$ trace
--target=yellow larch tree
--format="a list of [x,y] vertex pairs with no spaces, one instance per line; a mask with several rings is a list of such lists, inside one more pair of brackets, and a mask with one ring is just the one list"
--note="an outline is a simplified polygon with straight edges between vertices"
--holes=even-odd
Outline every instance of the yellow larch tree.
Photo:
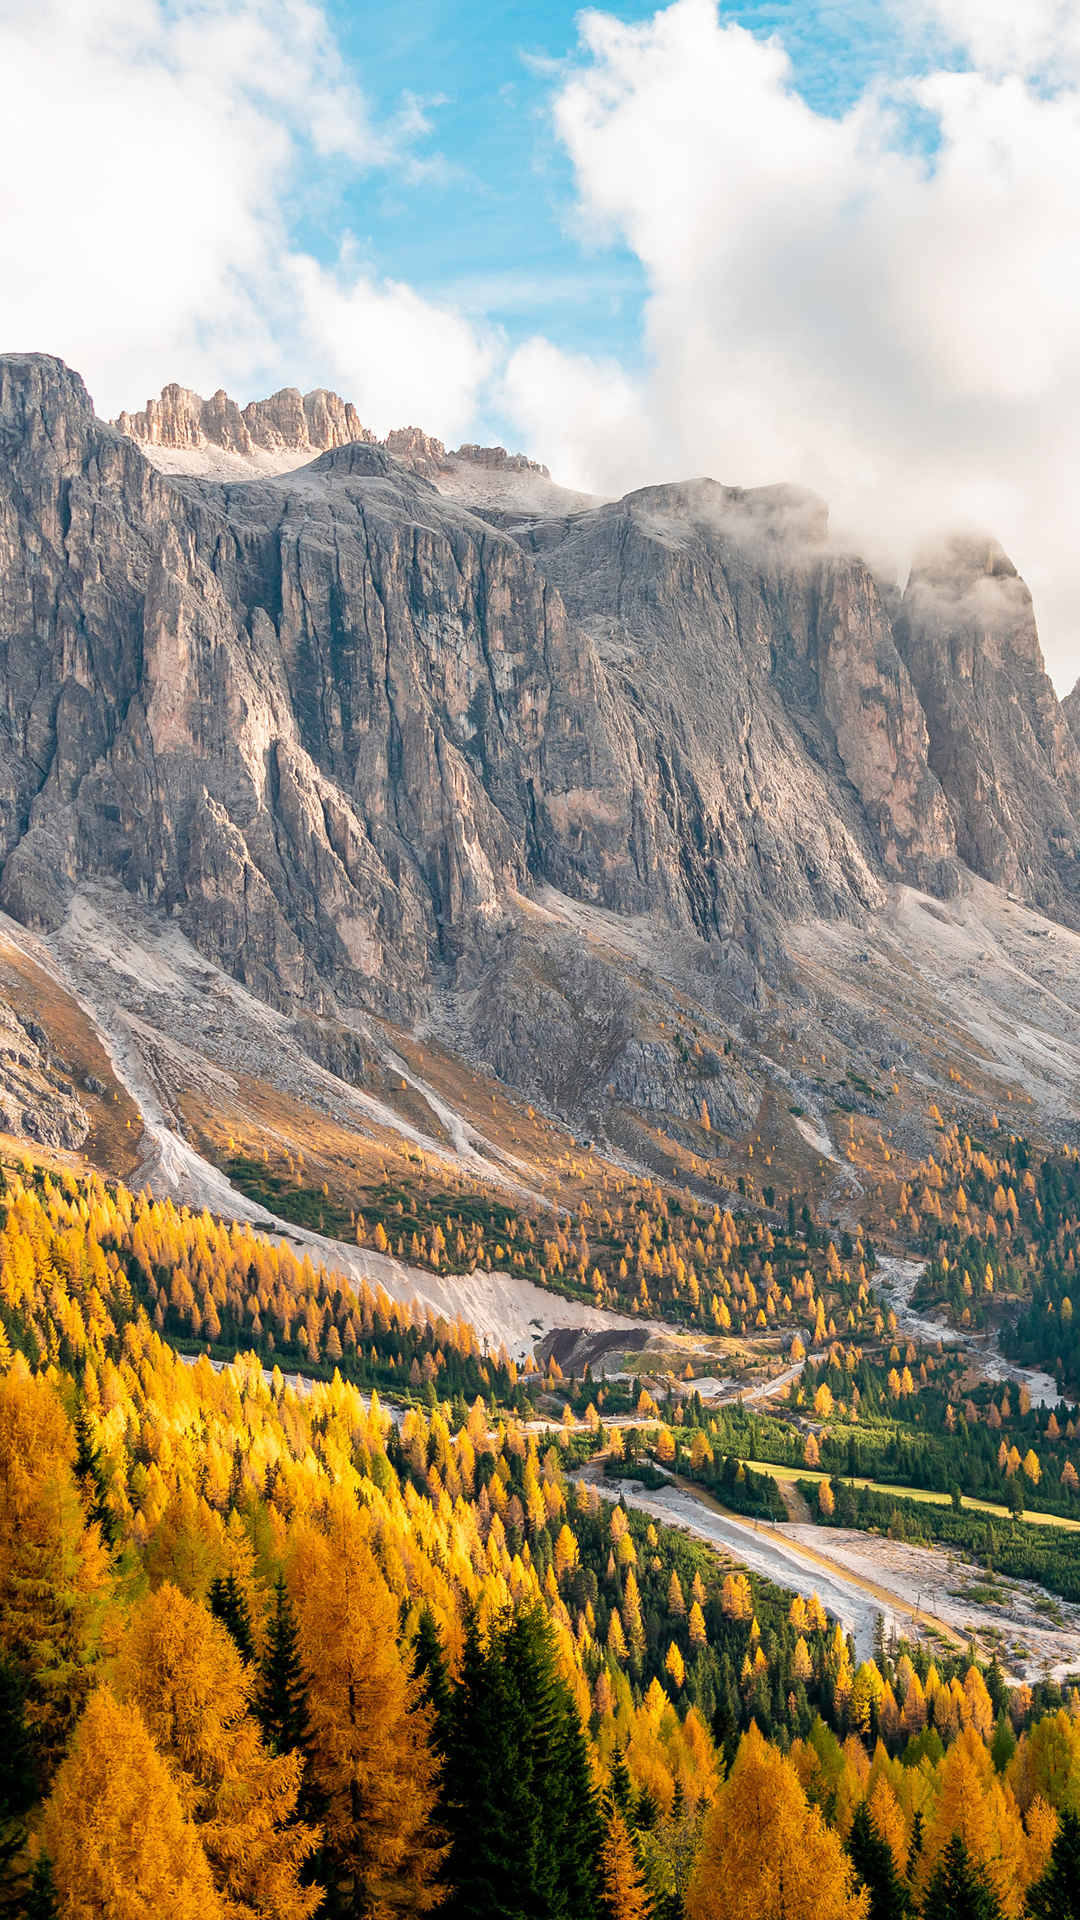
[[1029,1886],[1041,1877],[1047,1867],[1059,1824],[1059,1814],[1040,1796],[1036,1796],[1026,1816],[1027,1853],[1027,1877]]
[[368,1538],[365,1523],[350,1494],[334,1495],[324,1525],[309,1519],[298,1526],[288,1565],[288,1580],[299,1623],[303,1657],[309,1676],[312,1781],[324,1808],[325,1842],[347,1910],[416,1915],[439,1903],[437,1877],[443,1852],[433,1828],[438,1768],[429,1743],[429,1710],[420,1706],[397,1638],[398,1610]]
[[700,1850],[686,1900],[687,1920],[774,1920],[779,1913],[787,1920],[866,1920],[868,1895],[853,1892],[852,1870],[837,1834],[826,1825],[819,1810],[809,1804],[792,1763],[764,1740],[755,1723],[741,1740],[732,1769],[706,1818]]
[[1076,1804],[1080,1798],[1080,1720],[1063,1709],[1045,1716],[1031,1729],[1023,1734],[1008,1769],[1008,1778],[1024,1816],[1038,1796],[1055,1808]]
[[888,1845],[898,1874],[905,1875],[910,1848],[910,1836],[909,1827],[893,1787],[887,1778],[882,1777],[875,1782],[870,1791],[868,1804],[871,1822],[879,1838]]
[[622,1813],[615,1806],[610,1815],[601,1851],[601,1871],[605,1920],[647,1920],[651,1909],[648,1895],[629,1831]]
[[138,1708],[120,1703],[104,1685],[92,1694],[42,1813],[41,1842],[52,1868],[61,1920],[201,1920],[226,1920],[196,1827],[186,1815],[175,1778],[154,1746]]
[[227,1914],[237,1920],[307,1920],[318,1904],[318,1891],[301,1884],[302,1869],[316,1842],[315,1831],[295,1820],[302,1762],[298,1753],[270,1754],[251,1708],[253,1680],[227,1631],[198,1603],[167,1583],[140,1601],[134,1609],[112,1665],[111,1680],[120,1699],[139,1710],[158,1749],[173,1766],[187,1814],[195,1821]]
[[676,1691],[681,1689],[685,1680],[685,1664],[677,1642],[673,1640],[670,1644],[664,1661],[665,1669]]
[[918,1888],[923,1892],[945,1847],[954,1834],[960,1834],[972,1859],[988,1873],[1007,1917],[1021,1914],[1028,1876],[1028,1848],[1014,1792],[995,1774],[989,1753],[973,1728],[962,1729],[957,1735],[941,1763],[937,1804],[926,1828],[924,1844],[919,1863]]
[[86,1699],[102,1608],[110,1586],[108,1557],[96,1524],[88,1524],[73,1468],[74,1436],[55,1389],[46,1378],[32,1375],[21,1353],[0,1381],[0,1645],[19,1662],[28,1679],[27,1718],[47,1770],[58,1760]]

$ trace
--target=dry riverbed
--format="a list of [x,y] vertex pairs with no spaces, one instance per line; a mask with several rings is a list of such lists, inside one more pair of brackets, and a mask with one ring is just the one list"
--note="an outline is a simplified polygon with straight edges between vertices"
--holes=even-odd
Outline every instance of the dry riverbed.
[[1038,1585],[993,1574],[943,1549],[918,1546],[852,1530],[825,1528],[812,1524],[785,1527],[785,1534],[825,1555],[835,1567],[888,1588],[903,1605],[925,1609],[965,1638],[974,1638],[981,1654],[988,1657],[996,1650],[1002,1668],[1013,1678],[1030,1681],[1080,1672],[1080,1606],[1054,1597]]

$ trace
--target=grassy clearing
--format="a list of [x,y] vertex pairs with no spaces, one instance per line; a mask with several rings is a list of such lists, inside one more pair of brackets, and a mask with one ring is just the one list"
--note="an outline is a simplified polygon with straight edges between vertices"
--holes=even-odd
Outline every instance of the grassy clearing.
[[[1080,1531],[1080,1521],[1048,1512],[1027,1511],[1015,1517],[1007,1506],[962,1495],[961,1509],[984,1513],[991,1516],[1008,1520],[1019,1518],[1020,1522],[1054,1527],[1067,1531]],[[948,1507],[952,1502],[948,1493],[857,1477],[850,1478],[851,1485],[883,1496]],[[748,1459],[745,1464],[754,1471],[768,1474],[779,1481],[807,1481],[817,1484],[834,1476],[799,1465],[780,1465]],[[850,1476],[836,1476],[847,1482]]]

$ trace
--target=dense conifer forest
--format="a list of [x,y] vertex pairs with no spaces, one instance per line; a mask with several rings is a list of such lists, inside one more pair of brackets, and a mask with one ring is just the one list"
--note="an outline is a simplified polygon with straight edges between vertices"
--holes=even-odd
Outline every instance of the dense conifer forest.
[[[795,1388],[784,1420],[681,1400],[630,1429],[603,1428],[586,1379],[574,1388],[593,1418],[545,1424],[508,1359],[481,1354],[468,1330],[403,1311],[378,1294],[343,1295],[328,1276],[248,1233],[107,1186],[27,1170],[6,1175],[0,1257],[0,1900],[8,1914],[268,1920],[445,1913],[471,1920],[722,1920],[1073,1913],[1080,1773],[1080,1695],[1051,1684],[1014,1689],[968,1656],[886,1644],[865,1660],[816,1599],[792,1598],[641,1512],[602,1496],[587,1469],[600,1450],[610,1471],[686,1471],[729,1502],[776,1501],[776,1481],[748,1462],[782,1452],[831,1464],[841,1409],[875,1473],[912,1472],[924,1438],[926,1474],[959,1471],[958,1430],[949,1367],[827,1342]],[[305,1379],[289,1385],[268,1346],[226,1365],[175,1350],[165,1335],[194,1319],[212,1351],[249,1329],[309,1358]],[[874,1421],[902,1401],[908,1438],[883,1443]],[[1011,1421],[1038,1421],[1042,1455],[1059,1458],[1044,1413],[1014,1408]],[[844,1501],[864,1498],[838,1473],[806,1482]],[[392,1416],[380,1402],[377,1377],[403,1388]],[[888,1382],[899,1365],[912,1379],[897,1401]]]

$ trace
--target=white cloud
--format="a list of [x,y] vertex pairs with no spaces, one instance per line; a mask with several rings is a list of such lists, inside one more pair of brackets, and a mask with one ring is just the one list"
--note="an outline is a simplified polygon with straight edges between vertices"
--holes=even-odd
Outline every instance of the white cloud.
[[533,337],[511,353],[500,384],[500,407],[516,425],[523,444],[548,466],[561,484],[606,494],[621,492],[628,474],[649,470],[650,448],[642,442],[646,428],[637,387],[617,363],[564,352],[542,337]]
[[[487,351],[458,317],[355,265],[346,242],[332,273],[295,248],[286,209],[300,169],[330,162],[356,170],[388,168],[413,177],[427,165],[411,144],[428,130],[422,104],[409,97],[390,125],[378,125],[342,62],[322,8],[311,0],[6,0],[0,11],[0,71],[6,75],[4,112],[0,119],[0,348],[55,351],[84,373],[102,413],[138,405],[170,378],[206,391],[223,384],[243,400],[282,384],[341,384],[382,423],[390,400],[412,417],[411,392],[426,404],[429,430],[452,432],[469,419]],[[444,368],[443,390],[423,369]]]
[[[915,541],[942,525],[985,525],[997,532],[1036,587],[1050,662],[1064,684],[1080,672],[1078,625],[1065,610],[1080,603],[1080,542],[1076,537],[1076,460],[1080,439],[1080,92],[1060,75],[1053,89],[1003,70],[1006,11],[961,0],[936,0],[976,47],[997,47],[996,63],[899,81],[888,95],[875,88],[840,118],[814,111],[796,92],[784,48],[720,21],[713,0],[681,0],[632,27],[600,12],[582,17],[583,56],[555,96],[555,124],[575,167],[581,222],[593,238],[619,239],[636,253],[647,275],[648,373],[641,379],[622,483],[704,471],[745,485],[785,478],[815,486],[832,502],[834,523],[902,559]],[[552,416],[574,412],[580,477],[611,480],[611,438],[606,410],[592,433],[579,365],[548,348],[542,382]],[[1035,3],[1048,37],[1059,30],[1051,0]],[[934,129],[932,143],[912,141],[913,124]]]
[[1017,73],[1059,81],[1080,69],[1080,17],[1074,0],[987,0],[891,0],[897,12],[909,28],[935,27],[946,43],[969,54],[979,68],[992,74]]
[[295,212],[335,206],[339,179],[362,172],[415,182],[446,164],[427,155],[425,103],[406,96],[392,121],[377,121],[341,57],[320,0],[0,0],[0,348],[54,350],[83,372],[103,413],[138,405],[167,379],[248,399],[282,384],[339,386],[376,430],[412,421],[452,442],[500,411],[513,437],[568,482],[604,491],[702,472],[746,485],[785,477],[817,487],[831,502],[835,525],[901,562],[916,540],[943,525],[981,524],[997,532],[1033,585],[1050,662],[1063,684],[1080,673],[1076,468],[1080,416],[1080,10],[1062,0],[891,0],[914,34],[909,79],[872,83],[850,112],[831,118],[800,98],[783,45],[721,22],[714,0],[679,0],[633,27],[599,11],[583,15],[578,55],[552,70],[555,126],[576,173],[579,219],[596,274],[614,270],[598,249],[615,240],[636,255],[647,287],[644,374],[532,337],[511,353],[465,292],[439,303],[379,273],[344,235],[329,266],[293,237]]
[[499,349],[497,339],[451,309],[425,300],[405,283],[382,281],[352,269],[347,247],[337,270],[331,273],[307,256],[294,260],[293,270],[309,359],[321,368],[317,383],[339,387],[353,402],[364,422],[383,435],[394,426],[418,425],[452,443],[464,436],[475,414],[478,394],[493,370]]

